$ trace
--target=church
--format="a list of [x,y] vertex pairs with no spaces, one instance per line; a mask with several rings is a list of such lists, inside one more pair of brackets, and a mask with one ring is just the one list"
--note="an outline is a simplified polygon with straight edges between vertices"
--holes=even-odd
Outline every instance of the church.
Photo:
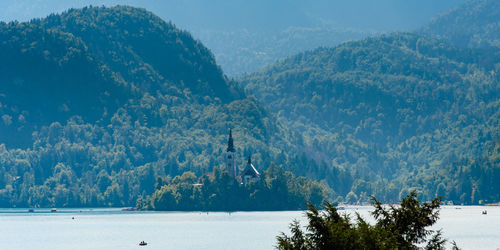
[[[232,130],[229,131],[228,145],[226,151],[224,155],[225,163],[225,168],[231,177],[238,181],[238,168],[236,165],[236,152],[232,135]],[[247,164],[241,174],[241,184],[246,184],[253,181],[258,181],[260,178],[260,174],[253,165],[251,161],[251,156],[248,156]]]

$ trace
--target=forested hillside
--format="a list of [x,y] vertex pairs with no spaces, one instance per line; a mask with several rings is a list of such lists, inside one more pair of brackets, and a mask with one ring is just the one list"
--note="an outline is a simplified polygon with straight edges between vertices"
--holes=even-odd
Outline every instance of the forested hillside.
[[296,54],[303,51],[310,50],[323,46],[335,46],[347,41],[357,40],[378,34],[377,32],[351,29],[334,28],[325,25],[317,27],[290,27],[280,31],[249,31],[245,29],[233,31],[213,30],[195,30],[194,32],[198,38],[204,42],[214,53],[218,62],[223,68],[225,73],[231,76],[235,77],[250,73],[262,68],[265,65],[269,65],[279,60]]
[[71,8],[80,8],[90,4],[98,6],[113,6],[117,4],[124,4],[148,9],[165,20],[170,20],[183,29],[187,29],[195,38],[199,39],[213,52],[218,63],[227,75],[233,77],[252,72],[276,61],[306,50],[314,49],[320,46],[334,46],[347,41],[357,40],[373,35],[399,30],[413,30],[428,22],[429,19],[440,13],[466,1],[467,0],[429,0],[411,1],[383,0],[374,1],[368,0],[345,1],[341,0],[316,0],[312,2],[300,0],[257,0],[249,1],[243,0],[221,1],[191,0],[187,1],[169,0],[54,0],[1,0],[0,5],[0,21],[20,20],[25,21],[35,17],[44,17],[52,13],[59,13]]
[[[88,7],[25,22],[0,23],[0,195],[0,207],[24,206],[133,206],[138,198],[142,208],[174,209],[225,209],[221,205],[236,194],[227,191],[227,177],[216,169],[222,165],[228,130],[232,128],[237,154],[237,165],[243,169],[245,157],[252,155],[254,165],[265,176],[253,186],[239,186],[235,190],[244,196],[238,203],[246,209],[298,209],[303,199],[314,199],[318,205],[327,193],[331,200],[354,203],[367,201],[372,194],[383,202],[395,202],[416,188],[425,201],[440,195],[456,203],[473,204],[499,201],[500,188],[496,182],[500,172],[500,53],[493,35],[481,38],[488,46],[455,43],[446,37],[446,30],[453,30],[453,22],[442,23],[442,36],[406,33],[395,33],[303,52],[233,81],[227,78],[217,64],[211,51],[185,31],[143,9],[120,6],[112,8]],[[496,3],[489,1],[474,1],[465,6],[479,4],[471,12]],[[462,6],[449,14],[458,13],[454,20],[460,20],[470,12],[460,12]],[[251,206],[248,199],[267,204]],[[495,23],[495,16],[485,16],[489,23]],[[270,201],[286,201],[281,205]],[[194,182],[207,186],[193,186]]]
[[252,154],[257,167],[262,170],[282,152],[293,153],[293,142],[288,142],[284,131],[255,99],[246,97],[242,90],[223,75],[209,50],[185,32],[142,9],[127,7],[101,8],[93,7],[73,10],[24,23],[0,23],[0,52],[3,56],[0,60],[1,81],[0,94],[0,206],[111,206],[134,205],[138,197],[151,194],[154,190],[157,177],[176,176],[189,170],[198,175],[212,171],[213,166],[220,166],[229,128],[233,128],[239,165],[244,166],[244,157]]
[[461,47],[479,47],[483,48],[492,47],[500,47],[500,2],[497,0],[473,0],[457,7],[435,18],[426,26],[420,30],[420,33],[431,36],[445,39]]
[[[322,48],[294,56],[241,79],[248,93],[253,93],[275,113],[281,121],[303,136],[309,154],[331,166],[340,166],[351,171],[354,176],[354,182],[346,199],[352,202],[369,193],[393,201],[413,188],[419,189],[427,199],[433,198],[441,182],[449,191],[456,185],[463,185],[462,181],[450,182],[441,180],[431,171],[448,173],[445,167],[459,162],[464,159],[474,159],[488,150],[499,135],[500,101],[499,52],[457,48],[444,42],[407,33],[394,34],[347,43],[333,48]],[[485,196],[471,198],[471,192],[481,193],[479,185],[469,185],[467,193],[461,197],[452,196],[444,197],[460,203],[490,199]],[[334,189],[339,184],[328,180],[329,174],[323,176]],[[492,168],[500,168],[498,164],[491,164]],[[322,173],[316,173],[317,178],[323,178]],[[486,172],[482,172],[484,178],[488,178]]]

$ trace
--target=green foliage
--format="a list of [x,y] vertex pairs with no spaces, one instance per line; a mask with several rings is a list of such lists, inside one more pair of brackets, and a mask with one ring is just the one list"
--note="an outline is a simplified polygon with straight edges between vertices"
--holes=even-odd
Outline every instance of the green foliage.
[[346,29],[338,28],[326,25],[319,25],[316,27],[302,27],[294,26],[271,32],[262,30],[263,26],[256,30],[240,29],[227,31],[223,30],[205,29],[196,29],[191,31],[207,46],[214,52],[217,61],[229,76],[239,76],[259,70],[265,65],[269,65],[277,61],[303,51],[314,49],[323,46],[334,46],[347,41],[360,39],[377,34],[375,32],[353,29]]
[[246,97],[241,89],[222,74],[209,50],[185,32],[142,9],[120,6],[112,8],[94,7],[73,10],[24,23],[0,23],[0,117],[0,207],[23,206],[129,206],[135,204],[138,197],[150,195],[154,192],[156,178],[180,175],[187,170],[200,175],[222,163],[222,153],[229,128],[233,128],[238,159],[254,152],[255,163],[265,169],[281,150],[272,145],[277,141],[292,152],[284,132],[255,99]]
[[307,200],[319,206],[327,197],[329,191],[317,182],[309,180],[303,177],[295,177],[294,174],[273,165],[264,171],[260,179],[243,185],[229,176],[227,172],[218,168],[214,169],[213,175],[204,175],[199,178],[192,172],[185,172],[180,176],[176,176],[170,181],[165,182],[159,178],[157,184],[161,182],[162,186],[158,185],[156,190],[149,198],[137,200],[137,206],[142,209],[177,211],[211,211],[272,210],[292,210],[303,209]]
[[[188,33],[180,30],[170,23],[165,22],[151,13],[141,9],[119,6],[114,8],[95,7],[79,9],[72,9],[59,15],[51,15],[43,19],[35,19],[27,23],[0,23],[0,51],[2,55],[0,62],[0,115],[2,119],[0,128],[11,133],[1,133],[0,139],[13,146],[29,146],[32,132],[37,130],[40,125],[48,125],[56,121],[63,123],[76,114],[89,122],[109,122],[115,112],[125,105],[139,105],[133,101],[140,101],[140,105],[148,105],[149,110],[162,107],[153,105],[155,99],[170,96],[179,98],[189,95],[200,103],[230,102],[245,97],[235,84],[227,80],[217,65],[210,51]],[[162,124],[160,117],[144,110],[140,115],[146,116],[151,126]]]
[[421,204],[417,197],[417,193],[413,190],[408,196],[404,197],[399,206],[390,205],[388,209],[373,197],[372,202],[375,209],[372,213],[376,220],[375,226],[369,224],[357,213],[356,223],[352,223],[348,215],[340,215],[333,205],[326,203],[324,211],[320,211],[311,203],[306,214],[308,220],[307,231],[302,231],[300,224],[296,221],[289,225],[293,235],[289,236],[283,233],[277,237],[277,249],[417,249],[426,242],[425,249],[443,249],[446,241],[441,236],[441,231],[436,232],[426,229],[431,226],[437,221],[441,199],[437,198],[428,203]]
[[[372,194],[387,202],[395,201],[417,188],[427,200],[440,194],[456,203],[473,204],[497,202],[500,188],[495,180],[499,177],[498,127],[500,104],[498,50],[456,48],[444,42],[406,33],[397,33],[302,53],[239,80],[246,89],[246,93],[234,82],[227,79],[216,64],[211,52],[186,32],[142,9],[120,6],[112,8],[94,7],[77,9],[24,23],[0,23],[0,202],[0,206],[129,206],[136,203],[151,207],[152,201],[145,198],[161,191],[166,195],[157,197],[159,206],[171,207],[173,198],[178,209],[189,209],[193,197],[211,193],[205,200],[215,200],[209,207],[224,209],[223,201],[232,198],[222,186],[206,193],[187,184],[163,189],[165,183],[185,183],[192,177],[180,178],[187,170],[199,177],[221,165],[228,129],[233,128],[237,159],[242,159],[251,154],[258,169],[267,169],[272,162],[295,175],[314,179],[333,190],[331,197],[341,202],[358,203],[367,201]],[[282,178],[267,177],[257,193],[242,189],[243,196],[264,199],[266,193],[281,194],[295,201],[268,200],[271,207],[279,207],[278,201],[289,205],[306,198],[297,194],[289,195],[297,190],[288,180],[297,181],[299,186],[311,190],[307,199],[317,203],[323,199],[321,188],[285,171]]]
[[498,22],[500,18],[500,3],[495,0],[472,0],[450,11],[439,16],[430,22],[431,23],[419,31],[423,34],[445,39],[461,47],[479,47],[483,48],[492,47],[500,47],[500,26]]
[[[473,160],[484,155],[498,136],[500,83],[499,50],[491,50],[457,48],[442,41],[407,33],[396,33],[344,44],[331,48],[320,48],[294,56],[240,79],[247,92],[253,94],[266,105],[299,139],[302,151],[318,162],[325,162],[326,167],[320,171],[307,169],[308,176],[323,179],[338,193],[354,203],[366,201],[370,195],[375,195],[385,202],[394,202],[406,194],[405,190],[416,189],[422,190],[426,199],[434,197],[439,183],[456,169],[448,166],[467,159]],[[472,190],[476,190],[473,184],[457,193],[466,195],[462,203],[470,204],[486,198],[483,193],[475,192],[472,200]],[[455,200],[457,196],[444,192],[443,185],[450,190],[462,185],[447,178],[438,192],[446,194],[445,199]],[[333,178],[346,174],[326,175],[330,167],[347,171],[350,176],[341,181]],[[433,175],[445,169],[440,180],[434,179]],[[492,163],[489,171],[498,167],[498,163]]]

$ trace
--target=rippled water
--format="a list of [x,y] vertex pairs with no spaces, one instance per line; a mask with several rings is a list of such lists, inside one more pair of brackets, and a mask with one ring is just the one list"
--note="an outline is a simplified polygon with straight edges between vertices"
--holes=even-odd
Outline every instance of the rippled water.
[[[237,212],[233,213],[213,212],[208,213],[192,212],[123,212],[118,209],[59,209],[57,213],[51,213],[48,209],[27,213],[27,209],[0,209],[0,249],[272,249],[275,244],[275,237],[282,231],[288,232],[288,225],[294,218],[305,224],[303,212],[294,211],[280,212]],[[471,207],[442,207],[441,218],[435,228],[443,228],[445,237],[456,241],[462,249],[500,249],[500,207]],[[343,212],[351,214],[358,212],[368,220],[371,207],[348,207]],[[143,240],[149,243],[143,247],[137,244]],[[488,215],[482,215],[481,210],[488,210]]]

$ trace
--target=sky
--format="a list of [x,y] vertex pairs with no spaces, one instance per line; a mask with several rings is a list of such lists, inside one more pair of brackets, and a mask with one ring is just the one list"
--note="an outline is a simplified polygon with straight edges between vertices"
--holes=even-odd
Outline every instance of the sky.
[[237,29],[260,30],[279,30],[292,26],[300,26],[305,27],[327,25],[339,28],[350,28],[364,30],[384,31],[411,30],[420,27],[437,15],[465,2],[465,0],[0,0],[0,21],[25,21],[35,18],[43,17],[51,13],[59,13],[70,8],[78,8],[89,5],[100,6],[128,5],[146,8],[166,20],[171,21],[179,27],[185,29],[233,30]]

